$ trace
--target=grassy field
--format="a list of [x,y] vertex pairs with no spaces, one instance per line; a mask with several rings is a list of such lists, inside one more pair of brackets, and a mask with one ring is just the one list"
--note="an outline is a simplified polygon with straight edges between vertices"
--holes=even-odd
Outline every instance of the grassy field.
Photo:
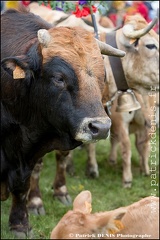
[[[71,177],[72,176],[66,175],[68,191],[73,200],[81,190],[90,190],[92,194],[92,212],[109,210],[130,204],[142,198],[155,193],[154,186],[151,186],[151,176],[147,177],[140,175],[138,155],[134,145],[134,135],[131,135],[132,149],[132,164],[133,182],[131,190],[122,188],[122,165],[120,152],[119,151],[117,165],[113,167],[108,164],[107,160],[109,152],[110,144],[108,140],[104,141],[100,141],[97,145],[97,159],[99,167],[99,171],[100,175],[98,179],[88,179],[85,175],[86,161],[87,155],[85,149],[81,149],[77,148],[74,152],[75,175]],[[49,239],[50,233],[51,231],[61,218],[73,206],[66,207],[57,200],[52,197],[53,193],[51,187],[55,174],[55,161],[54,152],[51,152],[44,157],[44,166],[41,175],[40,183],[46,214],[45,216],[38,216],[30,215],[30,224],[32,225],[34,233],[34,239]],[[1,204],[1,239],[15,239],[12,234],[9,233],[8,224],[8,218],[11,201],[9,199]],[[156,181],[158,182],[159,173],[158,172],[159,152],[158,148],[159,142],[159,133],[157,132],[157,153]],[[156,189],[157,196],[159,196],[158,189]]]

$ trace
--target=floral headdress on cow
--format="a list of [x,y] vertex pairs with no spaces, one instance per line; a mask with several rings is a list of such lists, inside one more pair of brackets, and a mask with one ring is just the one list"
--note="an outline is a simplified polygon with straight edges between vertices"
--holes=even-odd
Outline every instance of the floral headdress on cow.
[[102,8],[108,9],[108,2],[103,0],[104,1],[94,1],[80,0],[78,1],[39,1],[38,0],[39,4],[43,4],[54,10],[58,10],[63,11],[67,13],[73,14],[77,17],[79,18],[89,16],[87,15],[91,14],[92,20],[93,25],[95,33],[95,37],[98,38],[98,32],[95,18],[94,13],[96,13],[97,9],[100,13]]

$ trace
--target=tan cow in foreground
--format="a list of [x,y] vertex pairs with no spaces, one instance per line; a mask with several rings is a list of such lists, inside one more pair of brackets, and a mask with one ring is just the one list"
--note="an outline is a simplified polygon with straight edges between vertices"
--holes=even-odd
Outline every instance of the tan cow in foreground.
[[159,239],[159,198],[151,196],[144,198],[128,206],[109,211],[96,213],[91,214],[92,208],[92,197],[90,191],[85,190],[81,192],[75,199],[73,203],[73,210],[69,210],[62,218],[53,230],[50,237],[52,239],[143,239]]

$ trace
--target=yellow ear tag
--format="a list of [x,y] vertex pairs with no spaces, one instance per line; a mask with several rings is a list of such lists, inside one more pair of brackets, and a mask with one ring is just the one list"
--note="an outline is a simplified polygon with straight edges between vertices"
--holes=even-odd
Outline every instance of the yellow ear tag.
[[124,226],[120,220],[114,220],[115,226],[120,230],[121,230],[125,227]]
[[86,201],[85,200],[85,204],[87,212],[87,213],[91,213],[92,209],[91,203],[90,203]]
[[108,233],[111,234],[116,234],[114,233],[118,232],[124,228],[124,226],[120,220],[114,220],[115,229],[113,226],[113,228],[108,230]]
[[25,72],[18,66],[16,66],[15,70],[13,72],[13,79],[20,79],[25,78]]

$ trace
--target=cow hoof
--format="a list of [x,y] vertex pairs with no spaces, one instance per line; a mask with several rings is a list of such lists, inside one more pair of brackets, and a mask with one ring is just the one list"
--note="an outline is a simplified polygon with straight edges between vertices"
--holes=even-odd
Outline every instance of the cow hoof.
[[98,178],[99,176],[98,165],[88,165],[86,169],[86,175],[89,177],[94,178]]
[[149,167],[145,168],[144,167],[140,167],[140,174],[143,176],[150,176],[150,172]]
[[63,195],[52,195],[60,201],[60,202],[66,206],[70,206],[72,204],[72,200],[70,196],[68,195],[70,194],[66,194],[66,195],[61,196]]
[[146,177],[151,175],[149,174],[151,173],[146,172],[142,171],[144,172],[140,171],[140,173],[141,175]]
[[146,177],[151,175],[149,174],[151,173],[146,172],[145,174],[144,172],[144,176],[146,176]]
[[143,170],[140,170],[141,175],[146,176],[150,176],[150,174],[149,170],[145,171],[146,170],[141,171]]
[[131,188],[132,186],[132,181],[126,181],[123,183],[123,187],[126,188]]
[[23,230],[16,229],[18,230],[14,229],[11,228],[10,230],[13,235],[14,235],[16,239],[29,239],[27,238],[33,239],[34,235],[33,237],[33,232],[31,228],[25,232],[24,228]]
[[110,159],[109,159],[108,163],[111,165],[116,165],[116,160]]
[[41,198],[37,197],[32,198],[27,204],[27,207],[29,212],[35,215],[45,215],[45,210],[43,206],[43,202],[42,202]]
[[67,189],[65,185],[64,185],[56,189],[55,187],[53,197],[56,198],[62,203],[67,206],[71,205],[72,204],[72,200],[68,193]]
[[45,210],[43,206],[39,207],[36,206],[32,207],[28,207],[28,212],[34,215],[45,215]]

